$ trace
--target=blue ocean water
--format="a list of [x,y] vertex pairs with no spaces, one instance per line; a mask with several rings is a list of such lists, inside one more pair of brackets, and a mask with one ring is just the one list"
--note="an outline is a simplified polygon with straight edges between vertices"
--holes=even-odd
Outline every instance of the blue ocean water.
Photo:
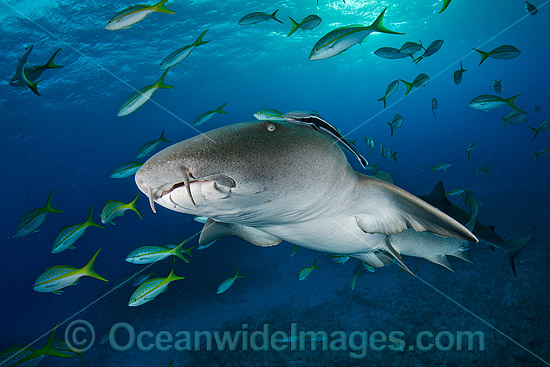
[[[517,365],[542,366],[550,360],[548,282],[549,160],[534,154],[549,146],[549,132],[541,132],[535,140],[531,130],[550,117],[550,75],[545,62],[550,58],[549,4],[539,0],[537,15],[527,15],[522,0],[453,1],[440,15],[441,1],[301,1],[171,1],[165,5],[177,14],[152,14],[130,28],[111,32],[103,29],[109,18],[134,3],[102,1],[23,1],[0,1],[1,94],[1,156],[4,211],[0,212],[3,264],[0,270],[2,297],[0,349],[16,344],[42,348],[53,325],[63,322],[55,336],[61,340],[70,322],[84,319],[94,326],[97,341],[83,356],[89,366],[133,365],[184,366],[362,365],[366,363],[455,366]],[[189,216],[161,208],[153,215],[143,194],[136,204],[144,219],[130,212],[104,229],[89,228],[74,249],[51,255],[53,240],[63,227],[84,221],[92,204],[96,222],[107,200],[131,201],[139,191],[132,178],[114,179],[108,177],[119,164],[133,160],[140,145],[164,133],[172,143],[198,135],[189,125],[201,113],[227,103],[222,113],[198,128],[201,132],[253,118],[253,113],[266,107],[282,111],[315,110],[354,141],[370,163],[391,174],[395,184],[417,195],[427,195],[438,181],[443,181],[447,190],[459,187],[471,189],[481,204],[478,218],[506,239],[527,236],[536,227],[535,238],[516,258],[517,276],[513,275],[504,252],[479,243],[472,250],[473,264],[452,258],[455,273],[417,257],[404,259],[411,270],[417,268],[421,281],[391,265],[359,277],[354,292],[350,288],[357,260],[336,265],[327,254],[302,249],[289,259],[290,244],[285,242],[275,247],[259,248],[233,236],[202,251],[193,250],[190,264],[176,261],[176,274],[186,276],[153,301],[134,309],[127,306],[133,286],[112,287],[144,268],[123,261],[137,246],[175,244],[200,232],[202,225]],[[262,331],[264,326],[290,334],[294,322],[299,330],[356,332],[402,331],[408,347],[403,351],[371,349],[361,356],[361,333],[343,349],[320,350],[307,341],[304,350],[254,350],[208,350],[204,338],[195,350],[117,350],[98,341],[119,322],[129,323],[135,330],[153,333],[185,331]],[[316,61],[307,60],[313,45],[333,28],[354,24],[369,25],[386,6],[385,26],[406,35],[372,34],[362,43],[333,58]],[[156,67],[171,51],[193,42],[206,28],[208,44],[196,48],[187,59],[168,73],[165,81],[175,88],[157,91],[151,100],[129,116],[117,118],[118,109],[134,90],[153,83],[162,75]],[[33,283],[44,270],[55,265],[84,266],[100,247],[96,269],[109,283],[86,277],[60,295],[34,292]],[[457,351],[408,349],[421,331],[454,333],[467,330],[485,333],[485,350]],[[58,47],[62,49],[55,61],[64,67],[46,71],[38,88],[42,96],[8,85],[20,55],[29,44],[35,45],[28,61],[42,65]],[[514,103],[528,112],[527,123],[504,127],[501,116],[513,111],[508,107],[486,112],[467,107],[472,98],[482,94],[493,94],[492,81],[502,79],[502,97],[519,96]],[[438,38],[445,41],[440,51],[414,65],[409,58],[388,61],[373,54],[379,47],[400,47],[405,41],[420,41],[426,46]],[[53,189],[52,205],[66,213],[49,215],[37,233],[15,239],[16,223],[28,210],[42,206]],[[431,76],[428,84],[404,97],[403,83],[384,109],[379,101],[391,80],[413,80],[420,72]],[[480,57],[472,48],[489,51],[501,45],[515,45],[522,55],[510,60],[489,59],[479,66]],[[317,28],[285,37],[290,29],[289,15],[298,21],[311,13],[324,19]],[[284,24],[269,21],[246,27],[236,24],[243,15],[256,11],[274,12]],[[242,276],[226,293],[216,295],[217,286],[239,268]],[[70,366],[82,363],[77,359],[45,358],[42,366]],[[389,123],[397,112],[404,117],[403,126],[390,137]],[[397,163],[378,154],[379,143],[398,152]],[[166,277],[174,263],[170,259],[154,265],[155,273]],[[312,265],[314,257],[319,267],[304,281],[298,281],[299,270]],[[452,81],[461,60],[466,70],[459,86]],[[468,163],[464,152],[471,141],[480,145]],[[446,171],[433,172],[429,167],[445,161],[454,164]],[[377,147],[372,151],[364,145],[365,137],[374,137]],[[430,107],[433,96],[439,100],[435,118]],[[478,174],[475,169],[489,164],[490,174]],[[354,156],[347,157],[357,171],[363,171]],[[189,246],[198,246],[196,235]],[[121,331],[120,343],[128,337]]]

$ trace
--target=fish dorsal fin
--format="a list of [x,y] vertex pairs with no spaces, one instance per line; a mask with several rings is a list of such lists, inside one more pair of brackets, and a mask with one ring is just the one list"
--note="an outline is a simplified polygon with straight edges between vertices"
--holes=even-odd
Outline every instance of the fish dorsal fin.
[[207,244],[224,236],[231,235],[237,236],[257,246],[267,247],[276,245],[283,241],[281,239],[255,228],[242,225],[218,222],[212,219],[208,219],[204,226],[199,239],[199,243],[201,246]]
[[372,233],[395,234],[409,228],[419,231],[427,231],[447,237],[451,237],[470,241],[478,242],[477,238],[461,224],[449,216],[413,195],[391,184],[363,175],[358,175],[361,189],[360,195],[369,199],[364,201],[359,213],[354,216],[358,226],[363,232]]

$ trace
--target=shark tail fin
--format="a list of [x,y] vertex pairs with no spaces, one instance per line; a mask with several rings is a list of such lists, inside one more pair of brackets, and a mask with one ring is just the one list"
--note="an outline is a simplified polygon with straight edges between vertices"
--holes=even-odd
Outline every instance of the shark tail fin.
[[276,18],[276,15],[279,10],[280,9],[278,9],[274,11],[270,16],[272,19],[282,24],[284,24],[283,22]]
[[396,32],[391,30],[390,30],[383,25],[383,18],[385,13],[387,9],[387,6],[372,24],[367,27],[371,29],[374,31],[382,33],[394,34],[398,34],[401,35],[405,33]]
[[65,211],[58,210],[52,207],[51,202],[51,198],[53,194],[54,191],[51,191],[48,197],[47,202],[45,208],[46,209],[48,213],[55,213],[59,214],[64,212]]
[[209,41],[204,41],[202,40],[204,36],[209,29],[203,31],[200,35],[195,41],[193,44],[195,46],[197,46],[205,44],[211,42]]
[[175,14],[175,12],[169,9],[165,6],[165,3],[169,0],[161,0],[160,2],[152,6],[153,10],[157,12],[171,14]]
[[490,53],[479,50],[474,48],[473,50],[474,50],[480,54],[481,58],[479,65],[480,65],[489,57]]
[[503,243],[500,247],[502,249],[506,252],[515,278],[517,276],[515,264],[514,260],[517,255],[529,244],[533,237],[535,233],[535,228],[533,228],[533,232],[528,236],[510,240]]
[[296,22],[293,18],[289,16],[289,18],[291,22],[291,29],[288,35],[286,36],[288,37],[294,33],[299,27],[300,24]]
[[101,249],[99,249],[94,255],[87,265],[82,269],[83,273],[88,276],[107,282],[108,282],[108,280],[104,278],[97,273],[94,268],[94,264],[97,257]]

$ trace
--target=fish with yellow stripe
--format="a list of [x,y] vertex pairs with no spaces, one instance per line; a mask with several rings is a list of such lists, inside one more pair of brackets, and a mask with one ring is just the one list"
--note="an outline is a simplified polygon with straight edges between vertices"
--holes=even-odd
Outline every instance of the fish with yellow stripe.
[[171,14],[175,14],[175,12],[167,8],[164,4],[169,0],[163,0],[154,5],[146,5],[140,4],[132,6],[121,11],[110,19],[104,29],[113,31],[128,28],[142,20],[148,15],[155,12]]
[[137,90],[129,97],[127,99],[120,108],[117,116],[120,117],[128,115],[135,111],[149,100],[152,96],[155,91],[159,89],[170,89],[174,87],[164,83],[164,79],[170,68],[167,68],[160,78],[159,78],[155,84],[141,88],[142,89]]
[[90,209],[89,214],[87,220],[83,223],[76,224],[68,226],[62,229],[55,239],[52,249],[51,253],[58,253],[63,251],[69,248],[74,248],[73,244],[81,237],[85,234],[86,229],[89,227],[93,227],[104,228],[93,221],[92,217],[93,209],[93,204]]
[[160,294],[166,292],[169,284],[173,281],[185,279],[185,277],[181,277],[174,274],[174,267],[167,278],[156,278],[148,280],[138,287],[138,288],[132,295],[128,304],[128,306],[133,307],[139,306],[153,300]]
[[117,217],[123,216],[127,210],[132,210],[142,219],[141,215],[138,211],[136,207],[136,203],[139,194],[129,203],[124,203],[119,201],[109,200],[104,207],[101,214],[101,220],[102,224],[110,224],[114,225],[116,224],[112,221]]
[[59,214],[64,212],[53,208],[51,204],[51,198],[54,191],[51,191],[48,197],[45,207],[33,209],[27,212],[21,219],[18,225],[15,233],[15,237],[22,237],[38,231],[37,228],[45,221],[47,213],[54,213]]
[[85,267],[79,269],[69,265],[59,265],[51,267],[48,269],[38,277],[33,287],[35,291],[46,293],[53,293],[59,295],[61,294],[63,288],[76,285],[81,277],[86,276],[92,277],[103,281],[108,282],[108,280],[99,275],[94,269],[94,264],[101,249],[99,249]]
[[177,246],[171,245],[167,245],[166,247],[160,246],[143,246],[136,249],[129,254],[126,259],[127,262],[135,264],[146,264],[156,262],[164,259],[170,256],[174,256],[178,257],[188,263],[190,262],[183,256],[182,252],[186,254],[191,257],[190,251],[195,248],[183,249],[183,245],[187,242],[188,239],[186,239]]

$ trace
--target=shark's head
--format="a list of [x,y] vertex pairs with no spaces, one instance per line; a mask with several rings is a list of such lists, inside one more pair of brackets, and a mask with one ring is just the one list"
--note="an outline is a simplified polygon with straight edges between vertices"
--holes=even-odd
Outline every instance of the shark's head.
[[314,206],[324,203],[323,196],[338,191],[338,180],[346,178],[355,174],[349,165],[341,149],[326,136],[308,127],[270,121],[256,121],[225,126],[170,146],[152,157],[136,173],[135,180],[140,190],[149,197],[152,208],[154,202],[172,210],[185,213],[205,216],[229,222],[238,215],[240,221],[246,220],[251,223],[263,216],[276,217],[279,207],[282,213],[296,213],[302,215]]

